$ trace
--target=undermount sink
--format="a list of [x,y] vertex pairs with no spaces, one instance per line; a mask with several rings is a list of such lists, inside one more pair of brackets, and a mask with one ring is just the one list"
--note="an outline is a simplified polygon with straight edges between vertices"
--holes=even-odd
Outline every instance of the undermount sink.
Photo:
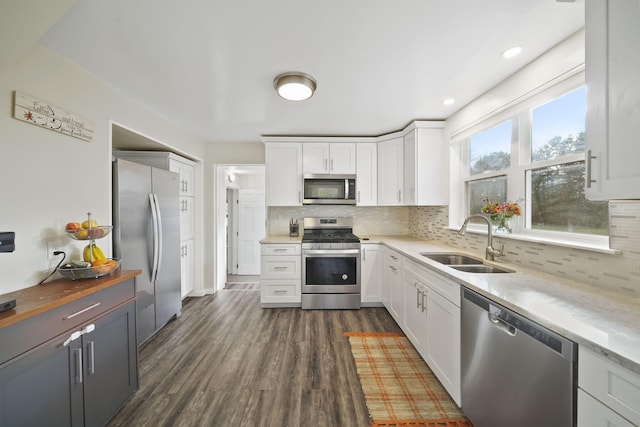
[[474,273],[513,273],[514,271],[498,267],[480,264],[481,265],[454,265],[450,267],[459,271]]
[[422,256],[426,257],[442,264],[449,265],[474,265],[483,264],[483,261],[480,259],[468,256],[463,254],[451,253],[421,253]]
[[486,274],[491,273],[513,273],[514,271],[500,267],[484,264],[483,260],[481,259],[458,253],[433,253],[425,252],[420,254],[425,257],[457,270],[460,271],[472,273],[482,273]]

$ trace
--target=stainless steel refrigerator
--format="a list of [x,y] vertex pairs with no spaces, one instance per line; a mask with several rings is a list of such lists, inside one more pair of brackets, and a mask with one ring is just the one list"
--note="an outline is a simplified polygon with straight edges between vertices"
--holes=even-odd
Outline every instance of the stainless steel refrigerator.
[[137,338],[138,345],[143,343],[181,311],[180,231],[179,208],[179,174],[169,171],[120,159],[113,161],[113,213],[114,227],[113,232],[114,256],[121,260],[121,269],[142,269],[142,274],[136,277],[136,292]]

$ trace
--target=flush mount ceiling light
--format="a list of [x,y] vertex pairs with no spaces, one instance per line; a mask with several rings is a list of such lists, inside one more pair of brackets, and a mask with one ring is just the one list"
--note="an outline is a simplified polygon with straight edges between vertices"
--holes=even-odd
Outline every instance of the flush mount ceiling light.
[[455,103],[455,99],[451,98],[449,98],[444,100],[443,99],[442,104],[445,106],[450,106],[454,104]]
[[300,101],[305,100],[311,97],[316,89],[316,81],[309,75],[299,72],[289,72],[278,75],[274,80],[274,86],[280,97],[293,101]]
[[520,46],[514,46],[512,47],[507,49],[501,53],[501,56],[506,59],[509,59],[514,57],[518,55],[522,52],[522,47]]

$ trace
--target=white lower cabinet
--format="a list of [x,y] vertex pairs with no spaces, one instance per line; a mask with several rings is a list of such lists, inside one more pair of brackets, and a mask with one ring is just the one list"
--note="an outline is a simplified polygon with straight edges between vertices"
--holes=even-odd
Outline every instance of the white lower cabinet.
[[397,252],[385,247],[383,261],[383,282],[386,288],[383,291],[383,303],[396,322],[402,327],[402,310],[403,304],[402,293],[401,260],[402,256]]
[[616,413],[612,410],[582,390],[578,388],[578,418],[577,427],[632,427],[636,426]]
[[427,354],[427,344],[428,340],[427,315],[426,307],[428,290],[420,278],[408,269],[403,268],[402,276],[404,305],[404,325],[403,330],[405,334],[412,343],[420,355],[425,359]]
[[180,245],[181,269],[181,297],[185,298],[188,294],[194,290],[193,277],[193,239],[182,241]]
[[374,304],[379,305],[382,301],[381,275],[382,255],[382,246],[379,244],[361,244],[361,303],[365,305],[370,304]]
[[427,298],[427,347],[426,362],[456,403],[461,406],[461,373],[460,362],[461,358],[460,335],[460,308],[434,290],[430,287]]
[[301,306],[301,244],[261,244],[261,274],[260,278],[261,290],[261,303],[263,307]]
[[461,350],[460,339],[461,335],[460,284],[387,247],[384,246],[382,268],[382,300],[386,308],[458,406],[461,406]]
[[578,427],[620,427],[640,425],[640,375],[637,374],[590,350],[580,346],[578,357]]

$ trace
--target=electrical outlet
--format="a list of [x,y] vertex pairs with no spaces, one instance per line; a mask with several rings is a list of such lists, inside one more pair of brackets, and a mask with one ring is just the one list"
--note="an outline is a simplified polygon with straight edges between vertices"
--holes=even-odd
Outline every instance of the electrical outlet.
[[47,251],[49,260],[57,259],[59,257],[54,255],[54,252],[58,251],[62,251],[62,244],[61,240],[57,239],[58,240],[52,240],[48,242],[48,247]]

